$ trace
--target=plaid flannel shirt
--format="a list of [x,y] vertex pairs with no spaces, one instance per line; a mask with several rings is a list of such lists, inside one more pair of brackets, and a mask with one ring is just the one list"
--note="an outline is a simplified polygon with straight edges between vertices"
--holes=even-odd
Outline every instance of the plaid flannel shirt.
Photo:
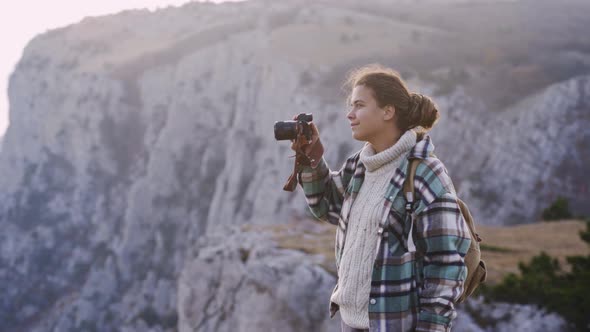
[[[445,166],[434,154],[434,146],[429,135],[425,133],[408,154],[408,158],[420,158],[414,181],[415,192],[413,238],[416,250],[409,250],[408,241],[411,225],[411,216],[405,212],[405,199],[402,188],[406,175],[408,159],[404,158],[401,164],[394,172],[383,197],[384,204],[378,232],[381,236],[376,249],[376,258],[373,265],[369,306],[370,331],[449,331],[456,316],[455,304],[462,292],[467,273],[464,258],[471,241],[469,231],[456,200],[456,192]],[[311,212],[318,219],[337,226],[335,244],[336,267],[339,267],[345,240],[350,209],[363,183],[365,167],[359,159],[360,149],[347,159],[339,171],[331,171],[323,158],[315,169],[310,166],[303,166],[298,173],[298,182],[302,187]],[[339,309],[337,304],[330,302],[329,309],[331,318]]]

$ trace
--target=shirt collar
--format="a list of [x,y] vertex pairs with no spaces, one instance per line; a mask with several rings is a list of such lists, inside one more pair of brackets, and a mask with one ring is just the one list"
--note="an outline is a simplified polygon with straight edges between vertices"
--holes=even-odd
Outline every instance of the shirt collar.
[[408,158],[414,158],[425,159],[432,155],[433,155],[435,147],[430,136],[426,133],[424,133],[421,138],[414,146],[410,151]]

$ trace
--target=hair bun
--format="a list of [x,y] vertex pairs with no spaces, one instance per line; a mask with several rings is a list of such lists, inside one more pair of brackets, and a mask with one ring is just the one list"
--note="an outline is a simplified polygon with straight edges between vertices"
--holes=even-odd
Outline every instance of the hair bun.
[[426,129],[431,129],[438,120],[440,116],[436,106],[432,100],[429,97],[419,93],[410,92],[409,105],[410,123],[412,123],[412,127],[420,126]]
[[416,105],[420,103],[422,95],[417,93],[412,92],[411,94],[410,92],[410,103],[411,107],[409,108],[414,108]]

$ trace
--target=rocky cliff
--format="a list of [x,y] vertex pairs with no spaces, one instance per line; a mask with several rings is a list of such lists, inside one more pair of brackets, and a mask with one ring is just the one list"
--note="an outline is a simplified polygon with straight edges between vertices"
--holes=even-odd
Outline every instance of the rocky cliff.
[[[3,139],[0,160],[0,331],[154,331],[230,329],[231,325],[269,327],[270,321],[248,320],[256,311],[249,303],[271,310],[275,319],[289,315],[285,330],[297,330],[314,322],[328,330],[330,325],[321,314],[321,302],[334,280],[297,253],[263,248],[245,262],[232,251],[217,257],[214,249],[224,245],[223,235],[210,243],[201,238],[243,224],[279,224],[308,211],[302,194],[281,191],[292,168],[288,143],[275,141],[272,130],[275,121],[289,119],[298,112],[312,112],[322,135],[331,168],[339,168],[345,157],[363,145],[351,139],[340,85],[350,67],[376,61],[402,69],[413,88],[436,96],[443,118],[432,134],[438,156],[446,164],[462,196],[482,224],[534,222],[556,193],[566,193],[577,213],[588,213],[588,178],[583,176],[588,164],[590,79],[583,39],[570,45],[572,54],[558,54],[579,60],[574,74],[564,74],[561,61],[547,64],[557,74],[544,76],[541,86],[534,71],[517,62],[518,99],[500,83],[494,70],[504,70],[504,60],[519,55],[520,48],[463,66],[444,59],[457,59],[457,47],[468,44],[457,27],[442,18],[449,10],[465,11],[465,5],[432,5],[428,12],[407,4],[394,14],[383,0],[366,3],[310,1],[250,1],[224,4],[196,3],[156,11],[138,10],[93,18],[39,35],[28,44],[9,81],[10,125]],[[308,289],[307,284],[317,287],[317,293],[302,294],[297,301],[313,301],[320,311],[300,312],[297,307],[272,302]],[[216,299],[214,287],[228,287],[236,290]],[[570,20],[570,30],[586,23],[585,15]],[[291,284],[268,290],[261,285],[274,282]],[[440,47],[438,52],[423,53],[423,49]],[[521,35],[535,42],[549,39]],[[476,12],[488,10],[478,5],[469,10]],[[464,49],[468,60],[476,50]],[[300,268],[291,266],[291,262],[302,260]],[[228,317],[232,309],[242,316]],[[223,277],[224,283],[208,283]]]

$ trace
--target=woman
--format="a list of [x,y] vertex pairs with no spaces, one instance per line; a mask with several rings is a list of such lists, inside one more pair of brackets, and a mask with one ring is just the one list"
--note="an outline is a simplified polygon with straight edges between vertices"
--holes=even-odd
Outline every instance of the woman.
[[[367,66],[352,72],[347,82],[352,89],[349,99],[350,110],[347,115],[354,139],[366,142],[362,149],[350,156],[338,171],[332,171],[326,163],[317,127],[312,123],[312,141],[302,149],[312,160],[311,166],[299,166],[298,182],[302,187],[313,216],[337,226],[335,251],[338,280],[330,298],[330,317],[340,310],[343,331],[449,331],[456,314],[454,306],[461,293],[467,272],[463,259],[470,245],[469,232],[456,201],[456,193],[445,166],[434,154],[434,145],[425,130],[432,128],[439,119],[438,109],[429,97],[410,92],[397,71],[379,66]],[[408,158],[420,158],[414,181],[415,193],[413,223],[410,213],[406,213],[402,187],[406,177]]]

